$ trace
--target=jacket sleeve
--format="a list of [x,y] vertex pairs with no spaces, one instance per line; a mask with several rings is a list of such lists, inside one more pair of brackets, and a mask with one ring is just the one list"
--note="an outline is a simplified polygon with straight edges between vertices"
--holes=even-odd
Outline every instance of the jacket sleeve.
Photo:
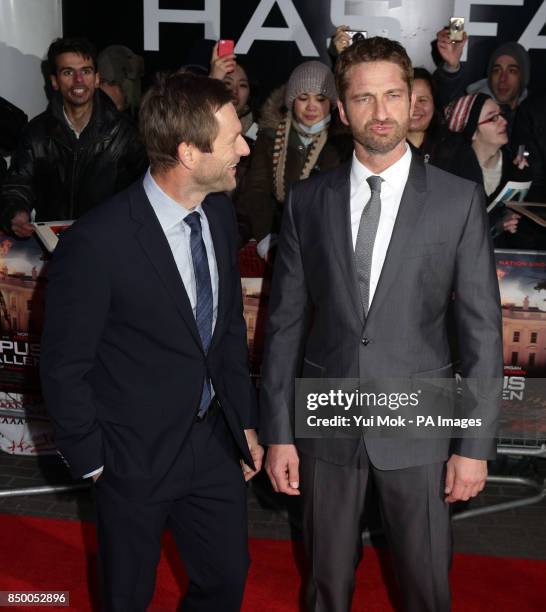
[[464,95],[468,84],[468,80],[465,74],[465,64],[461,64],[461,67],[455,72],[450,72],[439,66],[433,74],[433,79],[436,89],[436,94],[440,112],[452,101]]
[[472,198],[463,232],[458,245],[454,283],[454,311],[463,377],[467,382],[470,393],[465,394],[461,406],[461,416],[467,418],[481,418],[483,424],[480,430],[480,437],[465,437],[453,440],[452,451],[462,456],[478,459],[494,459],[496,452],[496,435],[503,375],[502,326],[499,290],[483,192],[480,187],[476,185]]
[[80,477],[103,465],[102,436],[97,417],[97,409],[89,379],[95,363],[95,357],[107,316],[110,300],[109,275],[103,257],[91,241],[74,227],[64,233],[58,245],[48,272],[48,284],[41,352],[41,374],[42,388],[48,411],[53,423],[57,446],[68,463],[73,477]]
[[247,329],[243,314],[243,307],[241,283],[236,249],[237,235],[237,223],[233,206],[229,202],[229,208],[233,219],[232,224],[233,228],[230,232],[230,247],[234,252],[235,264],[230,278],[234,297],[230,321],[229,321],[223,346],[223,367],[225,379],[229,387],[238,391],[237,396],[233,400],[233,404],[236,404],[241,420],[244,429],[254,429],[258,427],[258,412],[255,389],[252,384],[249,372],[249,364],[247,338]]
[[294,216],[294,191],[290,190],[287,200],[275,263],[269,310],[263,366],[260,411],[260,440],[266,444],[290,444],[294,442],[293,418],[294,414],[295,380],[298,375],[305,335],[308,328],[311,307],[306,284],[299,237]]
[[37,200],[34,187],[34,179],[36,168],[36,161],[29,132],[25,129],[15,153],[12,158],[7,177],[1,188],[1,204],[0,223],[4,231],[11,233],[11,220],[16,213],[22,211],[30,212],[35,206]]

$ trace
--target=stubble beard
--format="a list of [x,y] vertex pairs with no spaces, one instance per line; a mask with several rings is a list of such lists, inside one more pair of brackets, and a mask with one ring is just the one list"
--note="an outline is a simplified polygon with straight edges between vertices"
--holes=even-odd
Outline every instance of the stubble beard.
[[371,127],[378,124],[380,122],[369,121],[360,129],[352,128],[353,137],[370,155],[384,155],[394,150],[399,143],[405,140],[408,132],[410,119],[402,123],[391,120],[383,122],[380,124],[394,126],[394,128],[388,135],[382,136],[371,131]]
[[235,178],[230,175],[224,170],[221,172],[211,172],[209,171],[194,173],[194,180],[196,184],[205,189],[209,193],[214,193],[226,191],[231,191],[235,188],[236,184]]

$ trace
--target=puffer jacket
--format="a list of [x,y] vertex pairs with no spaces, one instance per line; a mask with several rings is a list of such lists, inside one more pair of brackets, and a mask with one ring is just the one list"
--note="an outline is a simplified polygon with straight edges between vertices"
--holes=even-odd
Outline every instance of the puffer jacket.
[[93,103],[93,112],[90,120],[78,139],[68,125],[64,116],[61,95],[55,95],[46,111],[30,121],[24,131],[12,160],[8,176],[1,188],[1,205],[0,222],[4,230],[10,231],[11,220],[16,212],[36,210],[36,221],[75,219],[95,205],[126,187],[146,170],[146,155],[132,120],[117,111],[110,99],[102,91],[96,90]]
[[[250,221],[252,237],[259,241],[268,235],[279,231],[283,202],[279,202],[274,195],[273,152],[276,129],[283,117],[284,87],[274,91],[261,110],[258,136],[252,152],[249,169],[246,174],[244,186],[237,202],[238,212]],[[333,111],[327,140],[310,174],[334,168],[351,157],[353,149],[353,143],[351,135],[338,119],[337,112]],[[285,173],[285,181],[286,193],[291,184],[299,179],[309,151],[298,136],[295,130],[291,130],[289,136]]]

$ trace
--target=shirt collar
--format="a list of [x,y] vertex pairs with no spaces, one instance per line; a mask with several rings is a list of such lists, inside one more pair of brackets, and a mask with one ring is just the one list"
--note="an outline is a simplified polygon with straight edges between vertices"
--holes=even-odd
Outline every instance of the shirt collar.
[[[402,157],[396,162],[378,175],[384,179],[386,185],[396,190],[402,188],[406,183],[410,167],[412,154],[410,147],[406,144],[406,150]],[[368,177],[376,175],[357,159],[355,151],[353,153],[351,172],[351,182],[355,185],[360,185],[366,181]]]
[[188,214],[197,211],[202,217],[203,213],[201,203],[191,210],[186,209],[165,193],[159,186],[152,176],[149,168],[143,180],[143,187],[164,232],[181,223]]

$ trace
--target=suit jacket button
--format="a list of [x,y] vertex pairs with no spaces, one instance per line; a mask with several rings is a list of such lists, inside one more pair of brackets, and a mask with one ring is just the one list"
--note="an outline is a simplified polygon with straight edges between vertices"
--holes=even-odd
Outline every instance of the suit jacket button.
[[363,337],[361,340],[362,344],[365,346],[367,346],[370,342],[370,341],[367,337]]

